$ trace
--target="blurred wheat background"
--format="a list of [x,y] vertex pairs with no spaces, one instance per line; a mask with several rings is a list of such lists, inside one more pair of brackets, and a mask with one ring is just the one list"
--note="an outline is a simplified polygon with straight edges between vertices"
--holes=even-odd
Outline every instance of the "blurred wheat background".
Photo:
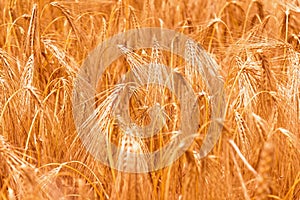
[[[300,36],[300,1],[296,0],[285,1],[249,0],[233,1],[225,0],[187,1],[147,0],[143,1],[131,0],[112,1],[108,0],[76,0],[60,1],[38,0],[0,0],[0,21],[0,199],[195,199],[300,199]],[[170,166],[157,171],[145,174],[131,174],[119,172],[103,165],[86,152],[76,132],[72,114],[72,98],[73,82],[80,67],[87,55],[101,42],[115,34],[140,27],[160,27],[172,29],[188,35],[204,47],[218,63],[220,67],[219,72],[225,80],[226,102],[226,116],[222,134],[217,144],[207,157],[200,159],[197,150],[202,145],[200,136],[186,153]],[[108,71],[100,82],[110,84],[128,69],[123,58],[114,63],[115,67]],[[199,94],[200,104],[207,105],[208,95],[203,92]],[[178,113],[175,108],[169,108],[169,112]],[[165,142],[159,139],[155,142]]]

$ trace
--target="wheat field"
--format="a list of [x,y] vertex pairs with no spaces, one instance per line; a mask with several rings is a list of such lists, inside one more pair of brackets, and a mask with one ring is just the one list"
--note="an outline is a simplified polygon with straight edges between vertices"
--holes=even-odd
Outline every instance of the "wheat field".
[[[131,0],[71,0],[61,1],[39,0],[0,0],[0,21],[0,199],[162,199],[166,200],[171,199],[273,199],[300,200],[300,194],[300,0],[278,0],[274,1],[260,0],[207,0],[203,1],[189,0],[147,0],[143,1]],[[76,76],[82,64],[91,51],[101,43],[115,34],[144,27],[159,27],[171,29],[189,36],[203,47],[219,65],[218,72],[224,79],[225,103],[225,119],[221,136],[212,151],[204,158],[199,159],[199,150],[209,122],[209,95],[200,77],[194,76],[192,87],[198,95],[201,111],[199,132],[190,148],[177,160],[169,166],[147,173],[127,173],[118,171],[102,164],[87,152],[78,136],[72,113],[72,95]],[[162,131],[175,131],[180,121],[177,116],[180,112],[180,105],[168,90],[152,86],[141,89],[130,101],[130,114],[138,125],[145,125],[151,121],[143,105],[159,102],[165,105],[166,112],[170,117]],[[109,89],[131,68],[125,55],[107,69],[99,82],[99,95],[94,97],[99,107],[109,95]],[[110,129],[110,140],[122,148],[129,148],[135,141],[131,138],[126,138],[115,124],[111,123],[106,126]],[[170,140],[170,136],[160,136],[149,141],[142,141],[144,147],[153,150],[159,148]],[[171,65],[170,60],[176,60],[171,67],[186,76],[185,69],[177,66],[184,60],[176,57],[172,59],[168,55],[164,57],[166,63]],[[153,59],[153,49],[134,52],[142,59]],[[139,141],[137,150],[143,151]]]

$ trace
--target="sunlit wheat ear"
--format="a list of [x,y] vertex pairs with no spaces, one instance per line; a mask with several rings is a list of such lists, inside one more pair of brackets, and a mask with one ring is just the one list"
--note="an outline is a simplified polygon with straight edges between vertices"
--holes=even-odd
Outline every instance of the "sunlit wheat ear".
[[133,128],[127,128],[127,130],[121,130],[125,133],[122,133],[120,137],[119,135],[118,156],[118,164],[121,164],[120,168],[122,167],[125,171],[131,169],[136,169],[137,172],[140,166],[141,167],[148,167],[147,164],[147,160],[143,160],[145,159],[141,157],[138,159],[133,159],[135,154],[145,154],[149,153],[149,151],[142,140],[138,137],[134,137],[134,135],[138,135],[141,133],[134,133],[135,129]]
[[150,108],[147,111],[150,116],[151,121],[148,125],[140,127],[134,123],[127,123],[130,121],[127,119],[125,120],[119,116],[116,116],[119,126],[123,132],[129,136],[139,137],[144,138],[151,137],[157,133],[159,131],[166,125],[166,121],[167,115],[158,103],[155,104]]
[[271,176],[270,171],[271,173],[273,159],[274,149],[274,148],[271,142],[265,142],[259,158],[259,164],[257,181],[256,198],[258,200],[262,200],[267,199],[269,194],[271,193],[270,184],[270,180],[269,180]]
[[42,40],[42,41],[48,51],[50,51],[61,65],[66,67],[67,71],[69,74],[70,75],[74,75],[76,70],[80,67],[78,65],[71,56],[66,54],[67,53],[63,50],[55,43],[56,41],[48,39],[47,39]]
[[[93,110],[92,114],[87,117],[84,121],[79,130],[88,130],[87,136],[91,139],[87,141],[83,141],[86,148],[90,151],[94,151],[98,148],[97,137],[109,137],[108,135],[113,118],[113,111],[118,104],[119,103],[118,98],[121,92],[124,88],[126,84],[118,84],[104,91],[103,91],[96,95],[97,100],[94,104],[96,108]],[[95,119],[98,120],[96,124],[94,123]],[[87,133],[79,132],[85,134]],[[93,100],[95,99],[91,98]]]
[[130,6],[129,9],[130,9],[129,12],[130,14],[129,15],[130,19],[131,27],[136,29],[140,28],[140,24],[138,20],[138,18],[135,11],[133,7]]
[[19,60],[8,54],[4,49],[0,48],[0,56],[2,64],[0,72],[1,70],[4,78],[5,72],[6,72],[9,79],[14,81],[18,74],[18,71],[12,67],[11,67],[19,62]]
[[235,112],[235,118],[237,125],[239,134],[238,135],[240,138],[242,146],[242,152],[248,156],[248,155],[250,151],[249,147],[250,145],[247,135],[249,129],[247,125],[241,115],[236,110]]
[[[123,151],[129,153],[142,153],[143,151],[142,144],[141,142],[137,142],[139,141],[130,134],[132,133],[125,133],[120,139],[120,151]],[[126,162],[126,157],[125,160]]]
[[[34,166],[29,163],[22,158],[21,153],[6,141],[2,135],[0,135],[0,160],[2,160],[5,162],[0,162],[0,169],[1,175],[4,175],[4,177],[10,177],[6,180],[9,187],[15,188],[13,189],[10,188],[9,195],[17,194],[21,198],[23,199],[32,193],[36,192],[36,196],[41,198],[41,193],[37,192],[35,188],[40,187],[36,185],[37,179]],[[0,183],[2,182],[2,178],[0,175]]]
[[[290,67],[288,69],[289,80],[288,81],[288,98],[293,106],[293,107],[297,108],[298,112],[298,114],[300,110],[300,86],[300,64],[299,60],[300,56],[299,52],[297,52],[290,50],[291,51],[290,54],[289,59],[291,63]],[[300,114],[299,114],[298,115],[298,121],[300,121]],[[300,129],[298,129],[298,133],[300,130]]]
[[34,58],[33,53],[29,58],[25,65],[24,69],[21,76],[21,87],[26,88],[26,87],[30,88],[32,86],[33,82],[34,63]]
[[126,58],[126,60],[130,66],[133,73],[138,80],[140,84],[147,80],[147,74],[144,73],[144,68],[148,63],[147,61],[143,59],[140,55],[134,52],[130,49],[122,45],[120,45],[118,46],[122,53]]
[[[154,39],[153,46],[151,50],[151,55],[149,67],[151,71],[155,72],[153,73],[151,73],[149,77],[148,75],[148,82],[152,82],[161,83],[163,82],[162,78],[166,75],[167,75],[167,71],[163,68],[163,70],[157,65],[159,65],[165,64],[163,62],[163,54],[161,50],[160,51],[160,46],[155,38]],[[170,79],[172,78],[171,76]]]
[[[187,63],[184,69],[185,70],[184,72],[186,77],[190,82],[191,84],[194,79],[201,80],[199,77],[199,72],[195,66],[198,66],[198,61],[196,58],[197,54],[199,53],[197,50],[196,43],[195,45],[192,41],[188,41],[186,42],[185,51],[185,56]],[[204,74],[204,71],[200,68],[202,74]]]
[[267,58],[263,53],[257,53],[256,56],[261,65],[262,68],[260,69],[262,70],[261,75],[262,76],[261,79],[262,83],[261,84],[262,90],[271,91],[276,91],[277,85],[276,85],[278,81],[276,81],[275,77],[272,70],[271,71],[269,61]]
[[220,88],[214,88],[213,86],[217,85],[212,81],[220,80],[221,82],[222,78],[218,73],[219,67],[218,65],[204,49],[198,44],[190,40],[188,40],[185,45],[185,59],[187,64],[185,66],[185,74],[188,80],[195,80],[190,83],[194,83],[199,84],[199,80],[202,80],[205,85],[208,86],[212,86],[210,92],[216,91]]
[[[34,56],[35,55],[31,54],[26,63],[21,76],[20,83],[20,87],[26,89],[31,89],[33,88],[34,64]],[[21,98],[24,99],[24,100],[29,107],[30,107],[30,95],[27,90],[24,90],[24,93],[23,93]],[[28,112],[28,110],[23,110],[26,112]]]
[[[130,66],[130,69],[137,80],[137,86],[141,86],[146,85],[146,90],[149,90],[151,84],[157,84],[159,83],[163,85],[164,84],[163,79],[163,77],[166,77],[168,73],[165,69],[161,67],[163,58],[158,42],[154,39],[153,45],[150,57],[149,59],[146,59],[133,51],[133,50],[121,45],[119,47],[121,51],[126,58],[126,60]],[[150,72],[152,73],[145,73],[146,71]],[[145,95],[145,100],[147,103],[146,97]],[[169,78],[172,79],[172,77]],[[159,88],[162,89],[162,87]]]
[[260,117],[261,116],[254,114],[256,113],[252,113],[253,119],[254,117],[255,125],[256,127],[263,142],[264,141],[265,141],[268,136],[267,134],[270,133],[270,128],[266,121]]
[[64,15],[71,26],[79,42],[79,45],[83,48],[86,42],[85,38],[82,33],[80,29],[79,31],[79,26],[77,26],[76,21],[75,19],[74,21],[74,16],[72,16],[72,14],[69,9],[68,9],[60,3],[58,2],[51,2],[50,5],[59,9],[63,14]]
[[[258,78],[259,69],[256,64],[251,55],[248,55],[247,56],[247,60],[243,61],[241,57],[239,56],[236,57],[236,62],[238,69],[240,73],[240,76],[238,80],[239,90],[239,98],[240,102],[237,104],[237,108],[251,106],[251,103],[249,106],[249,102],[252,97],[256,95],[258,85],[259,77]],[[257,104],[257,100],[256,98],[252,100],[253,104]]]
[[38,5],[36,4],[34,4],[32,8],[31,15],[30,23],[27,34],[26,39],[25,45],[26,49],[26,53],[29,55],[36,51],[35,47],[34,49],[36,43],[40,43],[38,42],[40,37],[36,37],[37,33],[38,33],[37,29],[38,17],[37,15],[38,11]]
[[[132,174],[128,173],[118,172],[116,180],[114,184],[113,190],[112,199],[130,199],[133,197],[138,197],[142,199],[148,198],[151,196],[152,188],[151,182],[150,178],[148,174]],[[137,160],[137,159],[133,161],[132,158],[129,158],[131,154],[144,154],[148,152],[147,148],[145,146],[142,141],[138,138],[133,136],[138,134],[132,132],[138,131],[131,127],[126,129],[119,139],[119,149],[118,154],[119,154],[118,158],[119,162],[124,168],[126,170],[130,168],[136,167],[138,172],[138,166],[142,165],[146,167],[147,165],[147,161],[141,159]],[[147,186],[147,188],[143,188],[142,185]]]
[[107,35],[108,30],[107,32],[108,24],[107,26],[107,21],[103,16],[102,21],[102,26],[100,35],[101,37],[101,42],[102,42],[106,39]]

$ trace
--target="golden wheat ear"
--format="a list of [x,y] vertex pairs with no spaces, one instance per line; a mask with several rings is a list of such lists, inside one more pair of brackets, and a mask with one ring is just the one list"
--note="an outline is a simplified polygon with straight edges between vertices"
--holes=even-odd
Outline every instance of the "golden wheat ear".
[[268,196],[272,193],[271,189],[272,181],[271,175],[273,159],[274,159],[274,147],[272,143],[268,141],[264,143],[264,144],[261,152],[259,158],[258,172],[257,181],[256,195],[255,196],[257,200],[263,200],[268,199]]

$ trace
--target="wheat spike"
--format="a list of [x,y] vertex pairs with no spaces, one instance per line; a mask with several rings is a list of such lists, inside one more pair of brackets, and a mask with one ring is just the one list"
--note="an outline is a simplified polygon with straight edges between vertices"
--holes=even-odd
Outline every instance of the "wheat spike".
[[271,194],[271,190],[270,185],[271,187],[270,177],[272,168],[273,156],[274,150],[273,145],[271,142],[267,141],[268,142],[265,142],[259,157],[258,174],[257,180],[256,199],[259,200],[263,200],[268,199],[268,195]]

